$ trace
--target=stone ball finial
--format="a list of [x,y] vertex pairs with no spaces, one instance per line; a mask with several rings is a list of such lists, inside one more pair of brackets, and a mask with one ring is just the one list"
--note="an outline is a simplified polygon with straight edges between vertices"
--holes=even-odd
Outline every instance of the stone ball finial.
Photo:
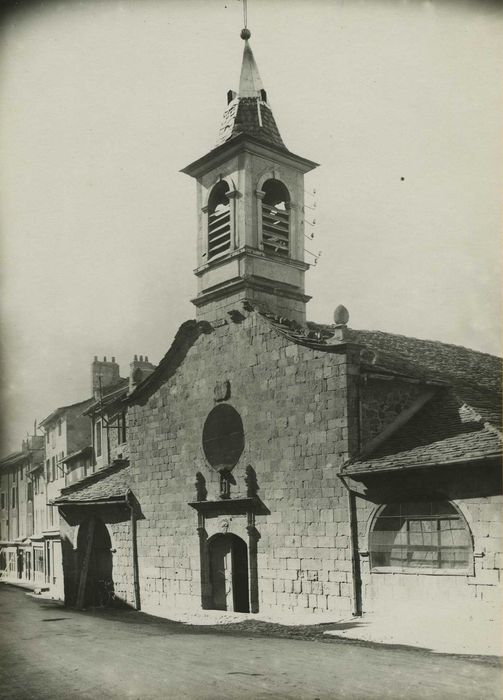
[[347,325],[349,318],[349,313],[347,309],[344,305],[338,305],[335,310],[333,315],[334,321],[336,325]]
[[247,40],[251,37],[251,33],[249,29],[245,27],[241,31],[240,36],[243,40]]

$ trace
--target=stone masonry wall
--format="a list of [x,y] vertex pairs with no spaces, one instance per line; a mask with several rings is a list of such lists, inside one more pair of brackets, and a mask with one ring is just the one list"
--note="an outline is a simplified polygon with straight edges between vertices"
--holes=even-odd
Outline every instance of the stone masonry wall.
[[424,390],[416,385],[370,379],[363,384],[361,391],[362,417],[361,436],[363,445],[378,435],[389,425],[407,408],[413,403]]
[[[280,609],[348,613],[351,603],[351,568],[346,494],[337,475],[341,462],[347,458],[348,436],[346,355],[311,350],[289,342],[255,312],[240,323],[227,322],[200,336],[172,376],[140,405],[131,406],[128,414],[130,454],[134,482],[132,488],[141,506],[143,518],[138,521],[138,548],[142,609],[160,614],[172,607],[200,609],[202,592],[197,513],[187,503],[196,499],[196,473],[202,473],[209,500],[218,500],[219,476],[205,461],[201,440],[204,421],[215,404],[214,391],[217,382],[230,381],[231,393],[228,402],[241,414],[245,436],[245,449],[232,473],[231,497],[246,496],[246,467],[251,466],[256,474],[260,498],[271,514],[256,516],[256,528],[259,534],[257,553],[259,610]],[[243,516],[226,517],[228,530],[247,540]],[[206,523],[209,536],[215,529],[215,519]]]

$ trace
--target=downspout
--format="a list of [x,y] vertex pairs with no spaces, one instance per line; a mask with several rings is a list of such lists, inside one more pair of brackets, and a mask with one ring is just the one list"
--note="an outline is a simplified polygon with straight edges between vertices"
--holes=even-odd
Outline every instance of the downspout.
[[141,610],[141,605],[139,579],[138,557],[137,546],[137,537],[136,516],[135,505],[132,492],[128,489],[126,496],[126,502],[130,509],[130,520],[131,540],[133,563],[133,584],[134,590],[135,608],[137,611]]
[[362,601],[361,590],[362,586],[358,548],[358,537],[355,496],[345,480],[344,475],[339,473],[338,476],[345,487],[347,491],[347,503],[349,519],[350,533],[350,550],[352,574],[352,616],[362,616]]
[[[361,593],[362,585],[360,567],[358,540],[358,527],[356,513],[356,504],[354,494],[345,480],[343,475],[339,473],[338,476],[346,489],[347,493],[347,505],[350,535],[350,551],[352,578],[352,612],[353,616],[362,616],[362,597]],[[362,406],[360,389],[362,380],[362,376],[359,372],[354,381],[354,388],[356,395],[356,451],[361,450],[362,428]],[[350,455],[355,449],[351,440],[351,436],[348,434],[348,448]],[[347,421],[350,427],[351,421]]]
[[[17,539],[21,538],[20,537],[20,496],[19,492],[20,488],[20,472],[19,468],[16,472],[16,508],[17,530]],[[20,469],[23,469],[22,465]]]
[[11,520],[11,490],[12,486],[10,480],[10,469],[8,469],[7,474],[7,495],[6,493],[7,501],[7,512],[8,516],[7,523],[7,539],[10,543],[12,531]]

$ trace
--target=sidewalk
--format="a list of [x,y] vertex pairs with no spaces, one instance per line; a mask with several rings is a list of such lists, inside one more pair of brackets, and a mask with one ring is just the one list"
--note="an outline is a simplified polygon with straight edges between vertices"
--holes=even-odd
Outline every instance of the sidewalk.
[[503,656],[503,626],[500,620],[482,620],[474,618],[447,617],[428,615],[413,617],[401,614],[389,615],[385,617],[373,615],[363,616],[357,624],[346,629],[328,630],[324,634],[339,638],[384,644],[408,646],[425,649],[438,653],[499,656]]
[[37,590],[42,592],[47,595],[50,591],[50,587],[48,583],[43,583],[43,584],[30,581],[25,581],[21,579],[13,577],[1,577],[0,582],[4,584],[18,587],[32,592]]
[[[439,611],[413,616],[403,611],[383,615],[367,614],[361,617],[345,618],[298,612],[283,612],[250,614],[213,610],[180,611],[173,608],[153,608],[145,607],[141,613],[193,626],[204,627],[240,627],[266,634],[275,627],[290,628],[295,636],[304,637],[321,635],[347,640],[367,642],[374,644],[405,646],[443,654],[483,656],[503,656],[503,625],[496,613],[493,620],[484,620],[472,615],[464,618],[444,615]],[[41,587],[15,579],[1,579],[0,582],[30,591],[42,588],[41,598],[55,599],[47,587]]]
[[[389,613],[385,616],[369,615],[346,618],[325,616],[308,613],[292,613],[279,612],[271,614],[254,614],[229,612],[213,610],[183,611],[164,608],[162,610],[158,609],[143,609],[144,613],[191,625],[202,626],[238,625],[244,623],[257,622],[294,628],[302,628],[316,630],[324,635],[348,640],[361,641],[377,644],[408,646],[438,653],[489,656],[503,656],[503,625],[496,616],[494,620],[481,620],[474,616],[463,618],[431,613],[427,616],[412,616],[401,613]],[[267,633],[265,625],[261,625],[262,630]]]

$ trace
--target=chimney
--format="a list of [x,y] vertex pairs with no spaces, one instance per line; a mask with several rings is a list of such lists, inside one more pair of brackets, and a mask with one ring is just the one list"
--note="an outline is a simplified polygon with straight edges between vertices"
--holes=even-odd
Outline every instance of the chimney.
[[120,380],[120,367],[115,361],[115,357],[112,357],[111,361],[107,361],[106,355],[101,362],[96,355],[91,367],[92,393],[95,399],[99,398],[100,384],[101,379],[101,388],[103,389],[116,383]]
[[150,376],[157,367],[148,361],[148,356],[138,355],[135,354],[133,360],[130,364],[129,385],[129,394],[143,381],[149,376]]

